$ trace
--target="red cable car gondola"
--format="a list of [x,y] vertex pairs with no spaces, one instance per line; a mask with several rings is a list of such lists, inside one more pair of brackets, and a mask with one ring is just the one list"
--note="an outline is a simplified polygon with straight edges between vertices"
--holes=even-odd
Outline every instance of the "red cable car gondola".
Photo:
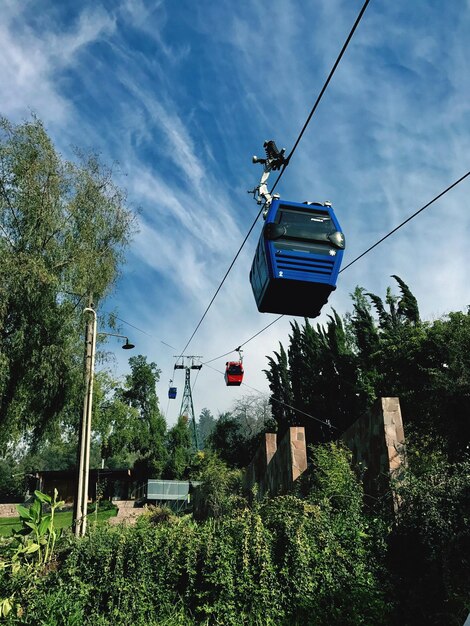
[[225,381],[227,386],[239,386],[242,384],[244,372],[242,361],[234,361],[226,363],[225,377]]

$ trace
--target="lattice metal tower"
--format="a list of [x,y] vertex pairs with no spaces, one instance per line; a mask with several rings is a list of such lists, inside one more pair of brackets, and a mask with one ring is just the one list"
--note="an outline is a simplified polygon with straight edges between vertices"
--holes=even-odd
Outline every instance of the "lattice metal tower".
[[202,368],[202,364],[195,364],[193,360],[204,358],[201,356],[192,355],[188,356],[180,356],[174,358],[181,359],[181,363],[175,364],[174,369],[185,369],[185,384],[180,411],[180,415],[185,416],[189,424],[192,434],[193,443],[195,450],[199,450],[199,445],[196,420],[194,410],[191,386],[191,370],[199,370]]

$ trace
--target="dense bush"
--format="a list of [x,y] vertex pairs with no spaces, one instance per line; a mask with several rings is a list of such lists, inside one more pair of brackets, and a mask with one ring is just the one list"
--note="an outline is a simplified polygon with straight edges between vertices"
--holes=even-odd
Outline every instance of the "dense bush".
[[[342,538],[329,524],[332,513],[290,496],[273,500],[259,511],[246,510],[237,516],[198,525],[188,518],[180,518],[178,524],[142,525],[136,528],[98,529],[89,537],[75,546],[58,572],[51,574],[41,582],[24,613],[21,623],[60,624],[68,609],[81,624],[116,624],[129,625],[160,624],[175,617],[175,607],[196,623],[238,625],[245,624],[380,624],[383,606],[373,569],[365,558],[367,550],[351,543],[351,538]],[[357,531],[355,543],[364,544],[365,540]],[[363,558],[357,559],[362,550]]]
[[[419,451],[410,445],[407,465],[393,486],[401,504],[398,515],[393,515],[390,499],[384,509],[364,507],[362,488],[350,466],[350,453],[338,444],[327,444],[311,449],[311,465],[303,477],[297,493],[248,504],[238,495],[231,502],[226,488],[231,482],[231,470],[225,476],[213,458],[204,463],[200,473],[208,478],[207,493],[219,505],[198,522],[190,516],[177,516],[167,509],[155,506],[139,518],[135,527],[96,527],[81,541],[70,538],[60,553],[46,563],[28,551],[28,542],[16,561],[25,567],[12,568],[15,544],[0,554],[0,601],[11,598],[12,607],[4,623],[17,625],[178,626],[381,626],[398,623],[408,626],[462,624],[470,608],[468,551],[470,544],[470,467],[468,461],[453,463],[441,452],[428,450],[422,442]],[[220,470],[222,487],[219,494],[214,477]]]
[[408,446],[408,469],[397,482],[395,489],[400,499],[400,506],[397,520],[389,539],[388,568],[391,574],[396,597],[395,608],[396,623],[450,625],[462,626],[470,610],[470,461],[451,462],[446,454],[438,449],[435,441],[421,441],[418,449],[415,445]]
[[375,561],[371,556],[373,539],[367,532],[367,523],[357,503],[361,496],[361,489],[348,465],[345,451],[331,446],[317,457],[318,470],[337,478],[335,488],[328,479],[316,485],[317,492],[302,498],[293,495],[281,497],[240,509],[238,504],[230,513],[198,523],[188,516],[154,520],[150,515],[142,518],[135,527],[97,528],[90,535],[74,544],[69,553],[63,556],[59,568],[41,579],[23,607],[21,620],[11,615],[9,623],[58,625],[67,624],[119,625],[123,626],[189,624],[260,625],[354,626],[386,623],[385,605]]
[[218,518],[236,510],[244,509],[247,505],[244,495],[242,470],[229,468],[227,464],[211,451],[198,452],[197,459],[197,464],[193,464],[191,478],[200,483],[193,491],[194,518],[200,521],[210,518]]

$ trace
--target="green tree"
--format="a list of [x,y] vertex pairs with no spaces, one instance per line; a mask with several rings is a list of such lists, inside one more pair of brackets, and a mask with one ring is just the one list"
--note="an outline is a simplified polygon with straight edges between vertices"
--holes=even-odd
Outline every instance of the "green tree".
[[424,334],[419,343],[419,350],[416,359],[419,376],[417,384],[408,386],[405,399],[404,410],[412,419],[417,432],[421,434],[435,432],[445,444],[447,453],[452,460],[465,459],[470,445],[470,361],[470,308],[465,312],[453,312],[427,326]]
[[[385,300],[358,287],[353,294],[353,312],[341,318],[336,311],[329,315],[326,324],[314,326],[306,319],[302,328],[296,321],[292,323],[288,349],[282,347],[267,360],[269,368],[266,372],[270,384],[272,412],[281,434],[288,426],[297,425],[305,427],[308,441],[312,443],[332,440],[351,425],[373,402],[377,397],[399,395],[404,407],[417,416],[423,412],[417,408],[423,398],[423,390],[427,388],[427,373],[422,366],[423,352],[429,327],[420,320],[417,301],[404,281],[397,276],[393,276],[399,286],[400,296],[395,295],[388,288]],[[377,320],[372,313],[372,308],[377,313]]]
[[267,357],[269,370],[265,370],[271,392],[271,396],[270,401],[272,410],[272,414],[277,425],[278,430],[281,435],[286,431],[288,427],[294,425],[295,421],[292,405],[294,399],[288,369],[288,359],[287,354],[281,342],[279,345],[279,352],[274,352],[275,358]]
[[417,442],[411,441],[407,447],[408,464],[395,482],[394,488],[400,500],[400,507],[389,540],[389,552],[387,562],[393,584],[395,599],[394,623],[405,623],[415,626],[423,624],[463,624],[470,610],[470,592],[468,584],[470,577],[470,489],[470,464],[468,457],[462,461],[453,462],[443,450],[442,442],[426,436]]
[[198,435],[200,448],[204,450],[205,444],[212,432],[215,426],[215,419],[211,412],[208,408],[202,408],[197,425]]
[[160,477],[166,464],[167,458],[165,443],[166,427],[165,419],[160,412],[156,390],[156,384],[159,380],[160,372],[155,363],[147,363],[146,357],[142,355],[130,357],[129,362],[131,373],[127,375],[124,386],[117,388],[107,411],[113,421],[111,431],[107,437],[106,443],[109,455],[116,455],[123,451],[136,453],[137,457],[136,464],[144,473],[154,478]]
[[363,402],[362,395],[358,395],[359,374],[357,366],[357,360],[348,331],[339,315],[334,311],[332,316],[328,316],[326,327],[313,327],[307,319],[301,328],[296,321],[291,324],[292,333],[289,337],[290,344],[287,352],[281,344],[279,352],[275,352],[275,359],[268,358],[269,370],[266,371],[272,393],[271,402],[274,417],[278,425],[278,430],[282,435],[289,426],[304,426],[309,442],[324,442],[332,439],[339,430],[343,430],[358,417],[361,411]]
[[250,462],[253,456],[257,446],[256,440],[247,435],[244,423],[228,412],[219,415],[212,433],[209,438],[208,443],[209,448],[217,454],[221,460],[231,467],[246,467]]
[[131,468],[139,457],[144,425],[140,418],[138,409],[122,400],[122,389],[119,383],[105,370],[98,372],[95,378],[94,406],[92,423],[93,431],[93,442],[100,446],[101,456],[107,468]]
[[1,458],[0,459],[0,501],[8,502],[21,500],[26,490],[25,479],[25,475],[19,468],[17,460],[12,455],[8,454]]
[[189,430],[187,416],[179,416],[176,424],[168,431],[167,440],[167,447],[168,461],[164,473],[165,478],[180,480],[186,477],[192,456],[191,451],[191,435]]
[[244,395],[234,402],[231,412],[235,419],[240,422],[240,427],[246,438],[250,439],[255,437],[262,432],[266,432],[273,426],[270,402],[269,401],[269,396],[257,394],[253,395]]
[[116,278],[123,253],[134,228],[134,217],[126,207],[125,194],[113,183],[110,170],[102,166],[95,155],[77,155],[77,162],[66,161],[57,153],[41,122],[35,118],[17,126],[2,117],[0,123],[0,295],[0,438],[1,442],[26,435],[35,441],[61,416],[68,405],[73,404],[72,414],[79,412],[79,405],[74,402],[79,395],[82,373],[81,309],[84,296],[92,294],[95,304],[108,293]]

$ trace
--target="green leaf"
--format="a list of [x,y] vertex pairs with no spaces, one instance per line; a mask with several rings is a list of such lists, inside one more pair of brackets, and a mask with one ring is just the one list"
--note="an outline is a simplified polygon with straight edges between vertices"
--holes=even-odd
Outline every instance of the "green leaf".
[[25,553],[28,554],[34,553],[40,549],[40,545],[36,543],[30,543],[26,548]]
[[41,492],[35,489],[34,493],[35,497],[41,502],[47,504],[53,503],[52,502],[52,498],[48,495]]
[[8,598],[4,598],[6,599],[0,600],[0,615],[4,617],[7,617],[13,607],[11,600]]
[[51,519],[52,521],[51,515],[47,515],[42,518],[42,519],[39,525],[39,527],[38,531],[41,536],[45,534],[50,529],[51,523]]
[[41,504],[40,502],[37,498],[33,503],[29,510],[30,512],[30,517],[35,521],[39,521],[39,520],[41,513]]
[[17,505],[17,510],[19,515],[22,520],[25,519],[31,519],[30,510],[27,508],[21,505]]

